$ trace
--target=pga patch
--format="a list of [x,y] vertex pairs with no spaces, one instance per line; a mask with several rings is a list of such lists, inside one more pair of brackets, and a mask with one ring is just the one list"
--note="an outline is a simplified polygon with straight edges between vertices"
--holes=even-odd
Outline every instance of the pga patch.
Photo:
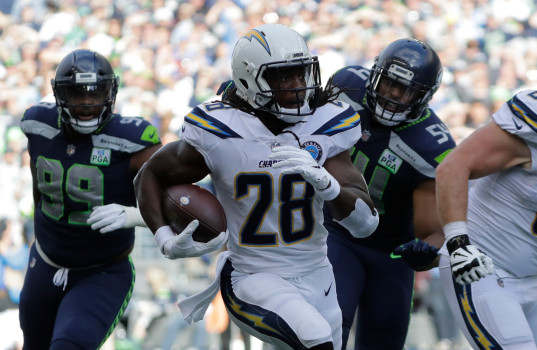
[[389,171],[394,174],[396,174],[401,166],[403,162],[403,160],[388,149],[385,149],[378,161],[378,163],[384,167]]
[[90,159],[90,164],[103,166],[107,166],[110,165],[111,157],[111,151],[110,149],[100,148],[94,147],[92,151]]

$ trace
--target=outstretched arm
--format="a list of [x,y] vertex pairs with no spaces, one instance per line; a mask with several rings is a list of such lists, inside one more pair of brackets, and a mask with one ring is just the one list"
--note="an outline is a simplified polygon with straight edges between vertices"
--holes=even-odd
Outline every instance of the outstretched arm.
[[503,130],[494,121],[477,130],[452,151],[437,168],[436,175],[437,206],[451,259],[452,272],[457,282],[462,284],[476,281],[492,272],[493,268],[491,259],[471,244],[467,235],[466,216],[468,205],[468,184],[469,180],[489,175],[516,166],[527,166],[531,164],[531,154],[529,148],[522,139]]
[[452,151],[437,168],[436,177],[437,204],[442,225],[456,221],[466,221],[466,214],[468,202],[468,180],[475,179],[516,166],[528,166],[531,162],[531,156],[529,148],[522,139],[503,130],[496,123],[491,122],[477,130]]
[[398,254],[409,266],[418,271],[428,270],[439,265],[438,251],[444,242],[444,237],[441,225],[439,220],[436,206],[435,183],[435,179],[430,179],[420,183],[413,193],[413,219],[415,235],[415,239],[405,243],[395,248],[394,253]]

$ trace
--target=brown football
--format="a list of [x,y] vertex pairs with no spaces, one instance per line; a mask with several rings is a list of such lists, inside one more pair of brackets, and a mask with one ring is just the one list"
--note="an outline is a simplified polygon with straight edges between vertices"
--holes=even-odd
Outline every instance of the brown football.
[[226,230],[227,224],[224,210],[221,204],[215,196],[209,191],[195,184],[181,184],[169,187],[165,192],[163,196],[162,203],[163,212],[169,224],[177,234],[181,233],[188,224],[195,219],[199,220],[199,225],[193,234],[193,240],[200,242],[207,242],[216,237],[222,232]]

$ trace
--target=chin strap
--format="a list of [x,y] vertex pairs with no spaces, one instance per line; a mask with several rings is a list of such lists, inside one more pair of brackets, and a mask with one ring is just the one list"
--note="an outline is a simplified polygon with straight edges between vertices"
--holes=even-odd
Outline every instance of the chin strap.
[[[292,108],[287,108],[279,107],[279,105],[277,109],[281,112],[288,113],[291,115],[277,113],[279,111],[275,111],[277,118],[287,123],[296,123],[301,120],[306,116],[310,114],[311,110],[308,103],[305,102],[300,109]],[[297,111],[301,114],[300,115],[296,115]]]

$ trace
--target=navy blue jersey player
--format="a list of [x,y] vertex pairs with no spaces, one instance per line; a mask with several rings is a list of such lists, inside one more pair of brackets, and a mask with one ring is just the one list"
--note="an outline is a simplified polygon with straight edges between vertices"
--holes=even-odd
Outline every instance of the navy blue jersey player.
[[52,84],[56,103],[39,103],[26,110],[20,126],[28,138],[28,149],[30,154],[35,206],[35,242],[32,247],[26,276],[20,299],[20,321],[24,336],[24,349],[97,349],[102,345],[116,325],[130,298],[134,282],[134,268],[129,256],[134,244],[134,225],[145,225],[136,206],[133,184],[134,176],[144,163],[161,145],[156,128],[141,118],[125,117],[112,113],[119,82],[106,58],[91,50],[75,50],[67,55],[58,65]]
[[352,233],[330,217],[329,212],[325,209],[325,225],[330,233],[328,240],[328,256],[334,268],[338,298],[343,314],[344,350],[357,309],[357,323],[355,349],[403,349],[408,328],[413,291],[414,271],[428,268],[434,262],[443,240],[441,228],[436,212],[435,193],[435,168],[455,145],[446,127],[427,104],[441,83],[442,67],[437,54],[425,43],[411,39],[401,39],[391,43],[377,57],[371,70],[358,66],[348,66],[336,72],[330,82],[343,90],[340,99],[351,104],[362,117],[362,136],[351,153],[352,161],[365,177],[371,196],[380,215],[379,225],[373,234],[366,238],[353,238]]

